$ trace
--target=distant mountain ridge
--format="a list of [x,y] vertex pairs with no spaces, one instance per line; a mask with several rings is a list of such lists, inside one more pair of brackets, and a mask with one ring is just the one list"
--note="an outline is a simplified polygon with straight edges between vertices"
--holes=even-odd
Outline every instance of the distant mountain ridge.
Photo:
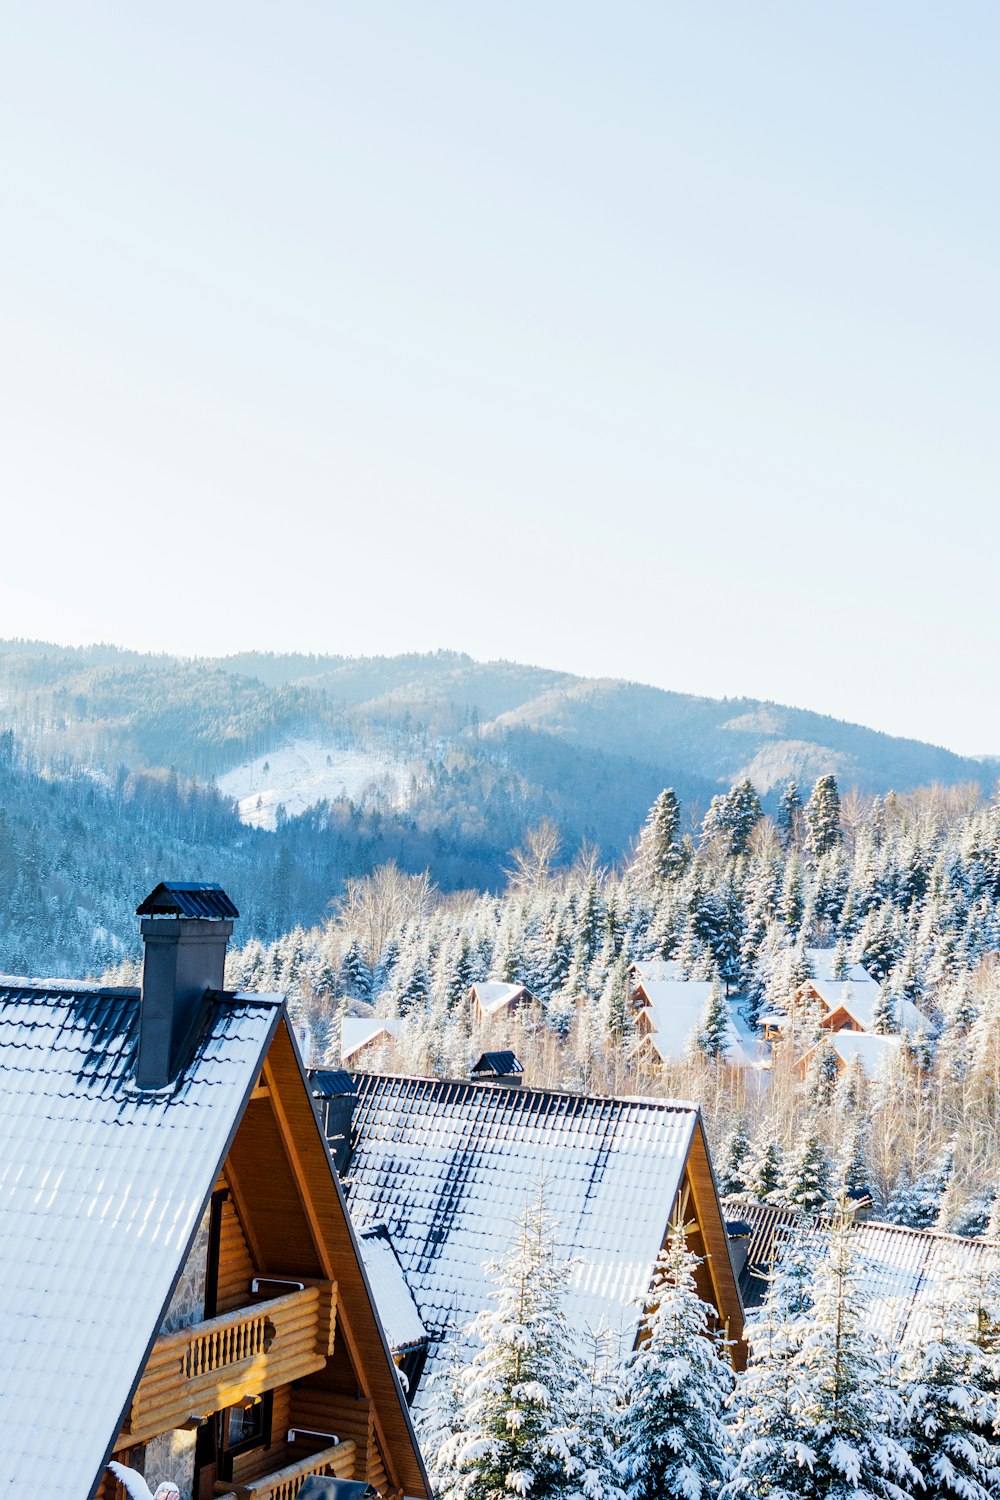
[[392,859],[412,874],[427,870],[443,890],[503,890],[511,852],[543,816],[557,824],[567,864],[585,842],[608,865],[626,860],[649,806],[665,785],[673,786],[682,804],[682,829],[695,834],[712,796],[749,773],[773,810],[782,781],[794,774],[807,789],[816,775],[833,770],[844,790],[900,791],[931,782],[992,785],[998,766],[798,709],[746,699],[718,701],[611,679],[589,679],[509,662],[481,663],[455,652],[362,659],[255,654],[199,659],[15,641],[0,645],[0,968],[21,973],[29,962],[52,972],[100,972],[134,942],[133,904],[157,878],[222,880],[244,915],[244,934],[270,940],[297,925],[322,922],[349,879]]
[[[17,679],[34,706],[48,693],[53,705],[86,698],[91,723],[100,723],[104,757],[115,743],[126,763],[172,764],[189,774],[214,775],[299,733],[319,731],[351,743],[362,733],[407,743],[404,758],[430,756],[447,745],[516,746],[527,732],[580,752],[627,758],[705,795],[748,776],[765,796],[793,776],[804,784],[832,771],[844,786],[879,793],[932,783],[991,782],[996,773],[995,757],[973,758],[807,710],[748,698],[718,700],[610,678],[588,678],[508,661],[481,662],[453,650],[369,658],[251,652],[216,658],[163,657],[102,646],[70,648],[38,642],[0,641],[0,691],[9,699]],[[171,725],[177,730],[177,746],[169,745]]]

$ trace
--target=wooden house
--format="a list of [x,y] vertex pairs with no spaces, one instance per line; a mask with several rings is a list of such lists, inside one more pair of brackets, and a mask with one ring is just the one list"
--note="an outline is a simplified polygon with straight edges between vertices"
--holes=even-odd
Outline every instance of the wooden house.
[[402,1033],[402,1019],[389,1017],[351,1017],[343,1017],[341,1024],[341,1063],[345,1068],[349,1065],[356,1068],[363,1065],[365,1054],[382,1045],[397,1040]]
[[[638,1040],[634,1050],[647,1066],[653,1067],[681,1061],[689,1052],[712,997],[713,983],[673,977],[655,978],[638,976],[630,994]],[[732,1066],[758,1068],[769,1067],[769,1051],[743,1022],[735,1003],[726,1001],[729,1013],[725,1031],[725,1061]],[[651,963],[645,968],[660,972]]]
[[[735,1341],[735,1359],[742,1360],[742,1311],[700,1113],[695,1105],[656,1100],[591,1097],[506,1085],[497,1077],[487,1084],[359,1073],[351,1156],[346,1170],[351,1213],[357,1229],[386,1224],[428,1336],[427,1372],[444,1368],[467,1323],[486,1305],[488,1290],[482,1263],[502,1256],[514,1241],[518,1216],[536,1199],[543,1179],[547,1207],[558,1222],[564,1251],[574,1259],[567,1306],[571,1325],[580,1337],[597,1325],[632,1327],[636,1300],[648,1290],[657,1256],[672,1225],[684,1224],[691,1249],[703,1257],[698,1286],[716,1321]],[[416,1409],[424,1409],[427,1376],[410,1396]]]
[[473,1026],[480,1026],[509,1015],[516,1010],[535,1003],[535,998],[525,985],[490,981],[477,983],[471,986],[469,994],[470,1014]]
[[[882,999],[882,988],[861,965],[851,964],[838,971],[834,949],[806,949],[806,956],[813,971],[812,976],[801,983],[794,992],[791,1009],[793,1013],[814,1014],[821,1029],[833,1033],[845,1032],[874,1033],[874,1017]],[[898,1030],[915,1034],[929,1026],[927,1020],[911,1001],[897,998],[893,1003],[895,1024]],[[760,1021],[768,1040],[780,1040],[787,1029],[789,1017],[779,1012],[761,1015]]]
[[95,984],[0,980],[0,1383],[7,1430],[0,1454],[0,1482],[11,1495],[54,1494],[65,1500],[109,1500],[125,1493],[105,1468],[112,1457],[143,1472],[150,1486],[172,1479],[185,1499],[293,1500],[308,1475],[367,1480],[385,1497],[427,1499],[429,1491],[404,1399],[281,996],[226,992],[223,980],[225,949],[236,910],[217,886],[161,885],[140,907],[145,953],[142,990],[103,988]]
[[806,1051],[795,1063],[795,1069],[800,1081],[806,1081],[815,1057],[821,1048],[827,1048],[832,1055],[838,1076],[852,1066],[858,1068],[866,1078],[876,1078],[886,1073],[900,1052],[901,1038],[896,1035],[887,1036],[843,1029],[828,1034]]

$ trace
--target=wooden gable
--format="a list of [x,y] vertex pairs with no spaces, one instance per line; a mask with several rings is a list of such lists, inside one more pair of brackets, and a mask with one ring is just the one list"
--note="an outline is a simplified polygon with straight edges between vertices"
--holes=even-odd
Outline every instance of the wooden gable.
[[[195,1500],[245,1495],[267,1500],[290,1500],[309,1472],[368,1481],[388,1500],[429,1500],[429,1491],[406,1406],[374,1306],[340,1188],[285,1017],[281,1018],[220,1170],[208,1208],[211,1223],[205,1318],[157,1337],[135,1391],[127,1421],[115,1448],[116,1459],[143,1458],[143,1446],[179,1429],[198,1429]],[[266,1441],[220,1448],[223,1415],[252,1403],[265,1408]],[[210,1452],[201,1449],[201,1430],[211,1427]],[[116,1495],[109,1474],[97,1495]]]

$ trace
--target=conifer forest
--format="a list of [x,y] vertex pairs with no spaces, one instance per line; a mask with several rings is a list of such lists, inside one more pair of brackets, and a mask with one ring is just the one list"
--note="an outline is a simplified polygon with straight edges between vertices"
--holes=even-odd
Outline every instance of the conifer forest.
[[[164,873],[205,873],[239,894],[243,915],[226,971],[232,987],[285,992],[316,1066],[340,1067],[342,1025],[367,1021],[373,1038],[350,1067],[464,1080],[483,1051],[510,1048],[523,1066],[525,1087],[697,1101],[706,1123],[719,1191],[733,1216],[756,1204],[783,1210],[799,1225],[747,1327],[748,1365],[734,1374],[730,1351],[695,1289],[696,1256],[673,1234],[629,1336],[595,1329],[586,1349],[568,1334],[562,1303],[569,1267],[543,1197],[526,1207],[514,1251],[490,1269],[481,1312],[467,1333],[479,1352],[435,1382],[418,1430],[439,1500],[494,1500],[506,1494],[620,1500],[833,1496],[863,1500],[995,1500],[1000,1493],[1000,1286],[958,1272],[940,1281],[919,1328],[889,1342],[867,1318],[865,1273],[848,1227],[852,1205],[869,1201],[873,1219],[971,1241],[1000,1239],[1000,802],[982,778],[894,791],[843,785],[833,773],[757,786],[748,775],[708,797],[704,781],[656,788],[626,837],[587,838],[588,824],[543,790],[524,798],[525,768],[509,739],[483,748],[474,737],[424,791],[435,811],[474,764],[493,780],[480,851],[465,865],[460,822],[447,854],[439,831],[374,788],[280,820],[274,829],[247,826],[216,782],[151,763],[107,774],[34,731],[22,713],[0,740],[0,866],[8,895],[2,926],[3,966],[13,972],[84,971],[115,984],[136,984],[140,971],[123,868],[138,895]],[[867,1030],[885,1043],[877,1067],[839,1054],[804,990],[820,962],[836,982],[862,971],[879,985]],[[637,977],[660,967],[705,993],[703,1009],[676,1046],[651,1047],[634,999]],[[526,1002],[493,1015],[475,1013],[469,991],[482,983],[525,986]],[[355,721],[346,737],[375,734]],[[398,748],[400,728],[379,728]]]

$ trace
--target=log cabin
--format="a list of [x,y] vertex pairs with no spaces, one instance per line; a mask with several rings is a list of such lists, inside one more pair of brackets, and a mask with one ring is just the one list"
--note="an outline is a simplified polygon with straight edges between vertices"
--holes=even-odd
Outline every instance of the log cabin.
[[533,994],[522,984],[489,981],[472,984],[469,993],[469,1001],[471,1022],[474,1027],[480,1027],[510,1015],[515,1011],[536,1003]]
[[393,1075],[357,1074],[357,1101],[345,1178],[355,1228],[386,1225],[428,1335],[426,1372],[409,1394],[415,1412],[425,1410],[429,1375],[448,1366],[452,1352],[471,1353],[462,1330],[486,1304],[488,1289],[482,1264],[502,1257],[514,1241],[519,1213],[536,1198],[543,1182],[547,1209],[557,1220],[561,1247],[574,1261],[566,1311],[580,1338],[597,1325],[631,1327],[637,1299],[648,1290],[658,1254],[674,1224],[683,1224],[690,1247],[703,1258],[698,1273],[699,1291],[711,1308],[713,1325],[728,1331],[735,1364],[743,1364],[743,1313],[700,1112],[694,1104],[649,1099],[596,1097],[505,1085],[504,1080],[453,1082]]
[[0,1385],[6,1429],[0,1457],[0,1483],[13,1495],[54,1494],[62,1500],[111,1500],[125,1494],[106,1467],[112,1457],[142,1472],[150,1486],[172,1479],[184,1500],[292,1500],[309,1475],[366,1481],[389,1500],[429,1500],[429,1489],[400,1385],[281,996],[225,991],[223,963],[236,909],[217,885],[161,884],[138,908],[145,951],[141,989],[111,989],[84,983],[0,979]]

